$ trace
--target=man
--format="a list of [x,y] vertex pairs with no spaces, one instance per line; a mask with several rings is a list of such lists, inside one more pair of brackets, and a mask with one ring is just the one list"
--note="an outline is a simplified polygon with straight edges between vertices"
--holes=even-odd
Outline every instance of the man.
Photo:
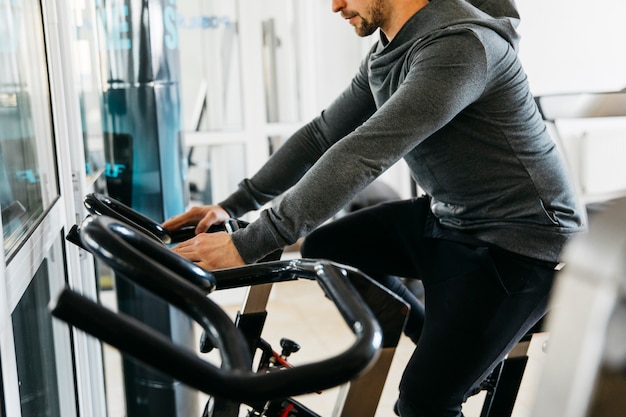
[[[585,214],[578,205],[563,162],[542,121],[516,53],[518,38],[515,29],[518,16],[511,0],[334,0],[331,7],[353,26],[359,36],[367,36],[379,29],[380,39],[371,49],[349,87],[318,117],[294,134],[251,179],[245,179],[235,193],[218,205],[195,208],[164,223],[168,230],[195,223],[198,235],[173,250],[208,269],[247,264],[306,235],[301,255],[312,258],[324,258],[355,266],[375,278],[407,300],[413,307],[405,331],[417,345],[402,378],[396,412],[403,417],[461,416],[461,405],[511,347],[543,316],[561,248],[572,235],[584,229]],[[402,157],[426,195],[417,199],[383,204],[362,210],[318,228],[356,194]],[[260,219],[232,235],[202,233],[212,224],[258,208],[283,193],[280,203],[260,213]],[[394,276],[422,279],[425,292],[425,310]]]

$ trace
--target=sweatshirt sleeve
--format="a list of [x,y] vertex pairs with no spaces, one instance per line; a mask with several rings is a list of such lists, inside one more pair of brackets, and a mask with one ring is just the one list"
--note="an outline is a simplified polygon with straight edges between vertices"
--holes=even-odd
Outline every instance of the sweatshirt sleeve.
[[[353,197],[398,160],[447,123],[464,108],[479,97],[484,88],[486,68],[485,55],[481,43],[468,31],[457,36],[447,36],[430,42],[428,46],[411,56],[408,72],[401,83],[379,102],[378,108],[367,120],[352,131],[335,131],[332,142],[324,143],[327,148],[323,155],[317,149],[315,156],[308,158],[306,168],[291,176],[289,183],[290,187],[279,204],[263,211],[259,219],[233,235],[235,245],[246,262],[253,262],[275,249],[291,244],[314,229],[337,212]],[[344,125],[343,118],[352,113],[352,106],[360,106],[359,95],[349,90],[330,106],[317,122],[329,130],[334,125]],[[270,166],[277,170],[276,161],[271,161]],[[254,176],[258,182],[263,176]]]
[[238,217],[250,211],[259,209],[266,203],[282,194],[298,182],[302,177],[332,145],[362,124],[376,109],[367,80],[365,60],[363,60],[359,71],[345,91],[325,110],[317,117],[294,133],[268,160],[252,178],[243,180],[236,191],[219,204],[234,217]]

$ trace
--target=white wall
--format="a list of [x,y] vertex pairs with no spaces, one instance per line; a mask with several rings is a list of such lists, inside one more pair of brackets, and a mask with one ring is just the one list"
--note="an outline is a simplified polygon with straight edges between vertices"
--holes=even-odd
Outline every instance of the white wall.
[[519,30],[522,36],[520,55],[528,75],[534,94],[539,95],[555,93],[613,91],[626,88],[626,2],[618,0],[597,0],[593,1],[573,0],[516,0],[522,18]]
[[337,14],[332,12],[330,0],[316,0],[313,19],[316,27],[315,54],[317,58],[314,64],[317,75],[316,82],[319,87],[317,91],[317,104],[322,108],[326,106],[342,91],[346,88],[358,69],[360,63],[373,41],[378,38],[376,34],[364,39],[356,35],[354,28]]

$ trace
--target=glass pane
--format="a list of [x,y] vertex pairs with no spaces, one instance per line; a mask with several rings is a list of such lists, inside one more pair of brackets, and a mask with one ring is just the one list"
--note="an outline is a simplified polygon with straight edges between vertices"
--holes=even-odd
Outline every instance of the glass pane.
[[76,34],[74,49],[77,76],[76,87],[80,95],[79,99],[84,148],[85,168],[89,183],[93,182],[104,169],[104,161],[101,104],[102,104],[101,59],[106,58],[106,54],[100,54],[96,28],[95,3],[82,0],[78,0],[71,3],[73,9]]
[[238,129],[242,127],[242,114],[240,60],[240,42],[237,26],[237,1],[211,0],[180,0],[177,4],[179,14],[178,25],[180,40],[181,83],[184,114],[184,129],[192,131],[216,131]]
[[60,416],[59,392],[51,316],[48,310],[50,299],[48,261],[44,261],[36,273],[13,313],[12,317],[19,384],[20,399],[22,415],[30,417],[53,417]]
[[244,150],[242,143],[229,145],[196,146],[191,149],[189,155],[189,172],[191,204],[216,204],[228,196],[237,186],[240,179],[244,177],[244,168],[241,161]]
[[299,73],[296,43],[298,39],[294,19],[294,0],[274,0],[266,2],[265,13],[260,28],[263,38],[263,73],[266,108],[266,119],[268,123],[283,123],[296,122],[300,120],[300,112],[298,80]]
[[5,255],[10,256],[28,232],[34,228],[44,212],[59,194],[56,174],[51,127],[51,112],[43,34],[39,2],[34,0],[14,1],[0,0],[0,201],[3,229]]

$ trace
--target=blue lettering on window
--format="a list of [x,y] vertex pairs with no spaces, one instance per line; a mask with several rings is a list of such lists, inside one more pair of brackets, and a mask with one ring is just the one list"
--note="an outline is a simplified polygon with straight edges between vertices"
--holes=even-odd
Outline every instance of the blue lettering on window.
[[[128,5],[119,0],[112,4],[108,4],[104,7],[100,7],[98,11],[106,34],[106,41],[107,49],[112,50],[129,50],[131,47],[131,41],[129,31],[129,25],[128,21],[129,11]],[[98,7],[102,4],[100,0],[96,3]]]
[[175,8],[170,6],[166,6],[164,10],[164,23],[166,34],[164,38],[165,44],[168,49],[178,49],[178,33],[176,24],[177,20],[177,14]]
[[233,22],[230,16],[224,15],[225,16],[209,15],[200,15],[186,16],[181,13],[178,13],[178,28],[190,30],[199,29],[209,29],[214,30],[223,27],[227,28],[232,26]]
[[108,177],[112,178],[116,178],[126,169],[126,165],[124,164],[112,164],[107,162],[105,166],[105,175]]
[[15,174],[17,178],[23,181],[25,181],[32,184],[39,182],[39,177],[33,170],[29,169],[27,170],[18,170]]

